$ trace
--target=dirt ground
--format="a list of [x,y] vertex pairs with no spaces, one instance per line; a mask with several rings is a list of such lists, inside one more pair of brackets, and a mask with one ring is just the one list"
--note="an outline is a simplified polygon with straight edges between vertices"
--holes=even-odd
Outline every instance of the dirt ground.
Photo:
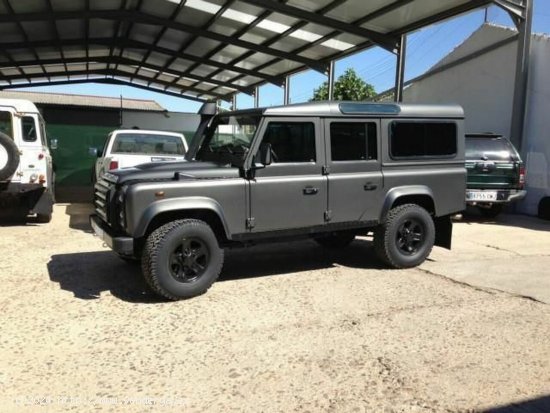
[[550,411],[550,306],[544,303],[550,295],[550,225],[532,218],[504,216],[495,223],[484,223],[475,218],[455,224],[454,250],[450,252],[437,248],[423,267],[405,271],[387,270],[375,259],[369,238],[356,240],[348,249],[331,253],[308,241],[228,251],[221,279],[203,296],[187,301],[163,302],[147,291],[138,266],[123,263],[88,232],[85,206],[57,204],[52,224],[0,225],[0,246],[3,252],[0,264],[0,412],[52,411],[157,411],[341,412],[383,412]]

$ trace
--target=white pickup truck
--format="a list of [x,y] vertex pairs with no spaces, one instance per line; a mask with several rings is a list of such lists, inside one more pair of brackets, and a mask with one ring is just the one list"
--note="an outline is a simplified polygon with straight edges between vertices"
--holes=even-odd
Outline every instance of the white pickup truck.
[[111,170],[125,168],[129,168],[140,164],[153,162],[182,161],[188,149],[188,145],[183,134],[171,132],[149,130],[133,129],[122,129],[111,132],[107,138],[103,150],[97,153],[98,157],[95,165],[93,177],[94,181],[98,181],[101,175]]

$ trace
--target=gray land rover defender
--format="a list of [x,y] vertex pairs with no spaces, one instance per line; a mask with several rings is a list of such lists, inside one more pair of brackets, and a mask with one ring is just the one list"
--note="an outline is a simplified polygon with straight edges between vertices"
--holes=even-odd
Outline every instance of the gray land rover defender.
[[95,214],[90,217],[93,230],[122,258],[140,260],[145,279],[156,293],[173,300],[192,297],[204,293],[217,278],[222,268],[225,248],[310,237],[326,248],[344,247],[352,242],[355,236],[373,233],[375,252],[385,264],[396,269],[420,265],[430,253],[434,244],[450,249],[452,226],[450,216],[465,209],[466,170],[464,160],[463,110],[457,106],[441,106],[352,102],[320,102],[216,114],[215,104],[205,104],[201,109],[201,122],[184,162],[143,164],[134,168],[107,173],[95,184]]

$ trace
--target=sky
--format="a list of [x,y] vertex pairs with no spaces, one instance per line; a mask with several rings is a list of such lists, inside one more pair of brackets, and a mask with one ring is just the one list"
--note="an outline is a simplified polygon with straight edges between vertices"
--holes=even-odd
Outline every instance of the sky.
[[[425,72],[471,35],[485,20],[485,10],[479,10],[441,23],[430,26],[408,35],[405,69],[405,80],[411,79]],[[155,100],[169,111],[180,112],[197,112],[201,103],[126,86],[91,84],[52,86],[18,89],[22,90],[107,96]],[[353,68],[361,78],[374,86],[377,94],[394,86],[396,57],[378,46],[337,61],[335,65],[335,75],[337,79],[347,68]],[[326,76],[311,70],[293,75],[290,80],[290,102],[295,103],[307,101],[312,97],[314,90],[326,80]],[[534,0],[533,33],[550,33],[550,0]],[[283,101],[283,89],[274,85],[268,84],[259,88],[259,106],[268,106],[281,105]],[[512,21],[505,11],[496,6],[491,6],[487,13],[487,22],[513,27]],[[237,97],[237,109],[253,107],[254,103],[253,98],[240,93]]]

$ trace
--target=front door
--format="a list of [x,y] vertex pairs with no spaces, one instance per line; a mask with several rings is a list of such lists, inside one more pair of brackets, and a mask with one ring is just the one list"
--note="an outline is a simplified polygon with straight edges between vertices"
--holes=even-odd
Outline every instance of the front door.
[[283,230],[292,230],[314,226],[323,225],[328,200],[327,179],[323,174],[324,150],[319,118],[276,118],[266,120],[260,133],[262,137],[260,145],[271,144],[272,152],[272,163],[263,169],[258,169],[250,185],[250,229],[254,232],[261,232]]
[[383,178],[381,170],[379,147],[379,120],[351,119],[338,119],[324,119],[327,163],[329,170],[328,180],[329,190],[329,200],[328,205],[331,215],[331,223],[366,221],[378,220],[383,201]]

